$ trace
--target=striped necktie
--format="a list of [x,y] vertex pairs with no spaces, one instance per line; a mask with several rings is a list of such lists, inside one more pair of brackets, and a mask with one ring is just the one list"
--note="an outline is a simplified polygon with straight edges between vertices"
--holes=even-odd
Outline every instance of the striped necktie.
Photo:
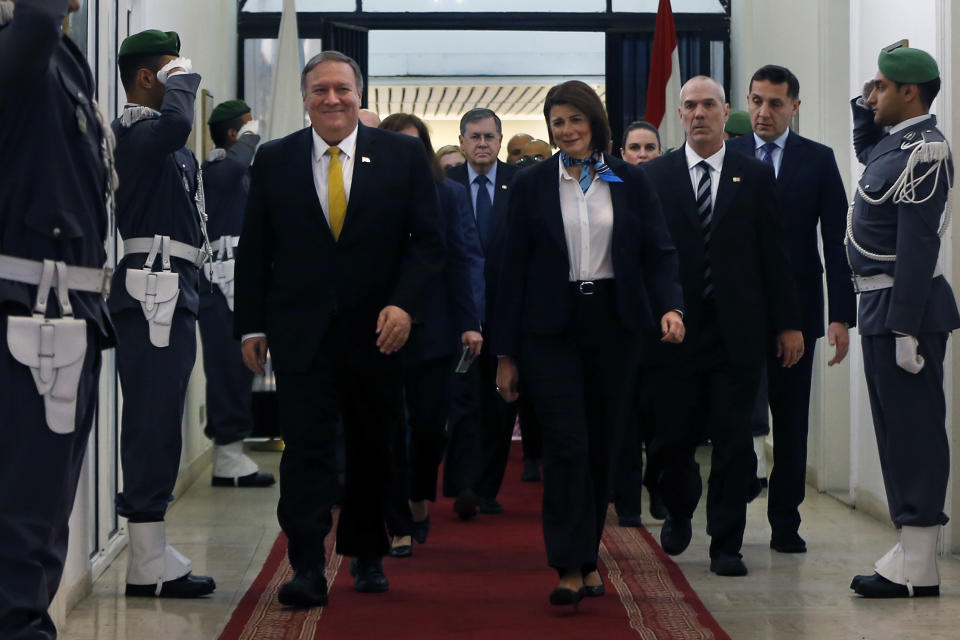
[[347,204],[343,180],[342,166],[339,157],[341,151],[339,147],[334,146],[328,148],[326,152],[330,157],[328,172],[328,202],[330,227],[335,240],[339,239],[344,223]]
[[777,147],[776,143],[768,142],[760,147],[761,155],[761,160],[765,163],[775,168],[773,157],[773,153]]
[[712,230],[711,223],[712,219],[711,186],[710,165],[705,161],[701,161],[697,166],[702,172],[697,188],[696,199],[697,209],[701,224],[701,231],[703,238],[705,254],[704,267],[704,280],[703,299],[711,298],[713,291],[712,274],[710,260],[710,238]]

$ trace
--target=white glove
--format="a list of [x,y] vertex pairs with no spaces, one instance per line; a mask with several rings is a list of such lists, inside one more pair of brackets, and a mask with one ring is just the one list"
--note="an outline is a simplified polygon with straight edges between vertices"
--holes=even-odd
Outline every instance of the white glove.
[[237,136],[243,135],[248,133],[250,134],[259,135],[259,120],[253,119],[244,124],[243,126],[239,131]]
[[172,60],[162,67],[157,73],[157,79],[161,84],[166,85],[171,70],[181,68],[185,71],[179,71],[175,73],[188,73],[192,72],[192,63],[190,59],[183,57],[179,57]]
[[896,346],[896,361],[897,365],[906,371],[914,374],[918,373],[923,369],[925,361],[923,357],[917,353],[918,347],[918,341],[916,337],[909,335],[897,335],[895,340]]

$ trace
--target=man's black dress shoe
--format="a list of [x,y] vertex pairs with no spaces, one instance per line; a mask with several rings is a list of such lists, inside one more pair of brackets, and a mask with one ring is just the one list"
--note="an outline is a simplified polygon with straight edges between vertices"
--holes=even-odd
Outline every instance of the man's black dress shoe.
[[282,586],[278,593],[278,599],[281,604],[294,607],[305,607],[326,606],[328,602],[327,582],[322,572],[312,568],[310,569],[299,569],[295,571],[293,579]]
[[781,553],[806,553],[807,549],[804,539],[796,532],[782,533],[774,532],[771,538],[770,544],[770,548]]
[[[911,597],[910,592],[907,586],[891,581],[876,573],[870,576],[862,575],[856,576],[851,584],[851,588],[858,594],[866,598],[904,598]],[[913,597],[936,597],[940,596],[939,585],[913,587]]]
[[721,576],[743,576],[747,575],[748,571],[739,554],[737,555],[719,555],[711,559],[710,570],[714,573]]
[[618,516],[618,522],[619,526],[624,527],[638,527],[642,526],[642,521],[640,515],[636,515],[634,516]]
[[419,521],[415,520],[413,521],[412,538],[419,544],[423,544],[426,542],[430,527],[430,520],[429,515],[423,520]]
[[212,593],[216,587],[213,578],[208,576],[199,576],[189,573],[180,578],[163,582],[160,592],[158,594],[156,585],[139,585],[127,584],[125,594],[129,597],[154,597],[187,599],[201,597]]
[[257,471],[250,474],[236,478],[228,477],[221,477],[213,476],[212,481],[212,486],[223,487],[267,487],[275,484],[275,479],[272,473]]
[[753,478],[748,489],[747,498],[747,503],[749,503],[756,499],[762,493],[763,485],[760,478]]
[[363,559],[359,558],[351,560],[351,575],[355,575],[354,587],[355,591],[362,593],[382,593],[388,591],[389,587],[389,583],[383,570],[381,557]]
[[503,506],[494,498],[482,498],[481,496],[478,507],[481,514],[494,515],[502,514],[504,510]]
[[660,535],[660,540],[661,546],[666,553],[670,555],[680,555],[688,546],[692,537],[692,522],[689,518],[680,520],[676,520],[668,515],[663,524]]
[[650,491],[650,499],[649,510],[650,514],[654,519],[663,520],[667,518],[668,512],[663,502],[662,497],[659,491]]
[[523,471],[521,477],[521,481],[526,482],[537,482],[541,480],[540,467],[540,459],[526,458],[523,462]]
[[460,493],[454,502],[453,508],[460,519],[466,521],[471,519],[477,515],[477,508],[481,500],[473,491],[467,490]]
[[561,587],[557,587],[549,594],[549,601],[552,606],[573,606],[574,612],[577,611],[579,603],[583,597],[582,589],[577,591],[570,589]]

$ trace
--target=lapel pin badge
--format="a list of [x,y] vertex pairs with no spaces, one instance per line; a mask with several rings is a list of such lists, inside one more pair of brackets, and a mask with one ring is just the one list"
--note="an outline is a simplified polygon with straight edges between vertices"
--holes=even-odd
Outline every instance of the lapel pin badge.
[[741,181],[741,178],[738,176],[734,176],[733,178],[732,176],[732,181],[736,183]]
[[508,189],[508,185],[504,184],[501,185],[501,190],[506,190]]
[[370,158],[366,156],[362,156],[360,160],[364,163],[370,163],[372,162]]

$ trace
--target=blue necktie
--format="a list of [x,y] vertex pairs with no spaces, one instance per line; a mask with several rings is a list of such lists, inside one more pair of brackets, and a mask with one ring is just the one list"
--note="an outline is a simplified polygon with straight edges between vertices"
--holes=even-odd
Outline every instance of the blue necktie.
[[698,183],[696,198],[696,204],[701,223],[701,230],[704,244],[705,254],[703,299],[710,298],[713,292],[712,275],[710,260],[710,243],[712,214],[710,165],[705,161],[701,161],[697,166],[701,169],[702,174]]
[[761,153],[761,160],[771,166],[775,168],[773,157],[773,153],[777,146],[774,142],[766,143],[760,147]]
[[474,183],[478,185],[478,191],[476,200],[475,211],[478,233],[483,247],[486,248],[488,239],[492,206],[493,205],[486,185],[491,181],[484,175],[479,175],[474,179]]
[[601,161],[599,153],[595,152],[589,157],[582,159],[572,158],[561,151],[561,160],[564,165],[568,167],[575,166],[583,166],[579,179],[579,184],[585,194],[593,180],[587,167],[593,167],[596,174],[602,180],[606,182],[623,182],[620,178],[614,174],[607,164]]

